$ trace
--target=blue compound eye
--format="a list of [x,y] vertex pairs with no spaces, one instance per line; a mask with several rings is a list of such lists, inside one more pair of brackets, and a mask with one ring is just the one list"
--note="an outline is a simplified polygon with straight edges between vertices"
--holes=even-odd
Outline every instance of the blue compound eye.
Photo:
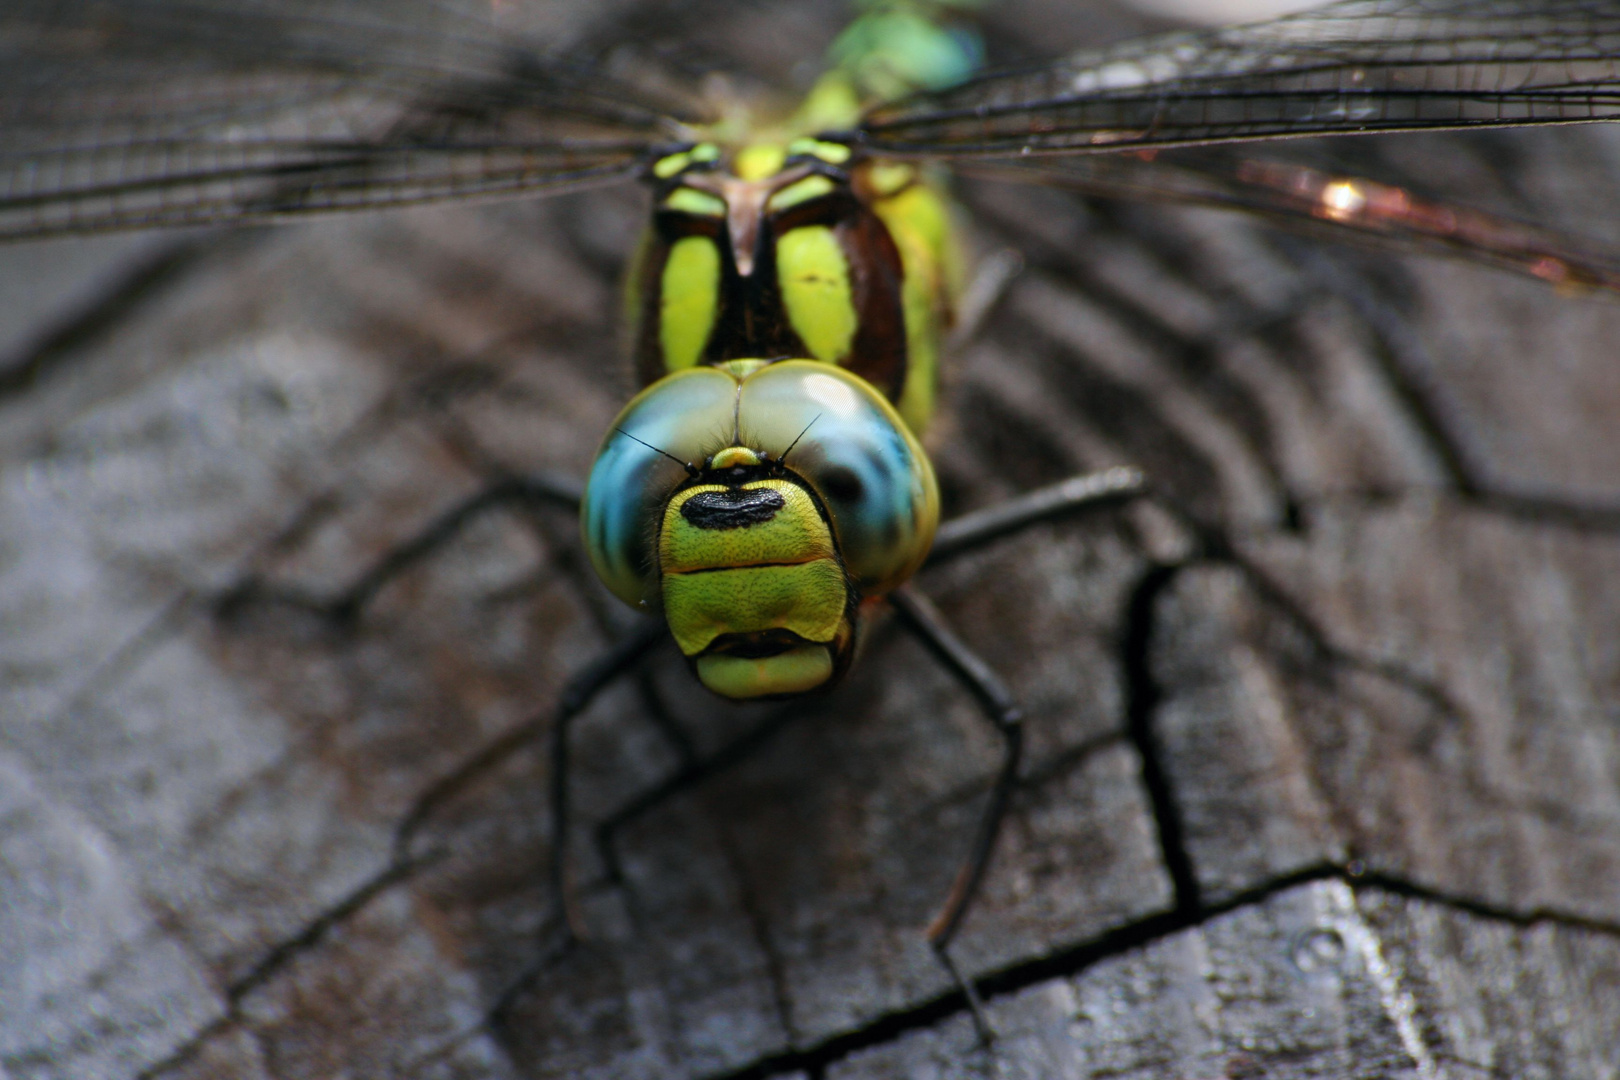
[[584,546],[601,581],[620,599],[633,606],[658,606],[657,560],[654,552],[658,521],[671,494],[689,475],[684,463],[702,465],[705,455],[730,443],[734,431],[738,381],[731,373],[711,367],[697,367],[669,375],[643,390],[622,411],[603,441],[589,478],[580,516]]
[[898,586],[919,567],[928,553],[939,518],[938,493],[932,467],[918,442],[882,395],[859,377],[827,364],[800,360],[776,363],[755,373],[742,384],[739,424],[743,440],[777,457],[786,452],[785,467],[808,483],[827,508],[847,571],[865,596],[880,595]]

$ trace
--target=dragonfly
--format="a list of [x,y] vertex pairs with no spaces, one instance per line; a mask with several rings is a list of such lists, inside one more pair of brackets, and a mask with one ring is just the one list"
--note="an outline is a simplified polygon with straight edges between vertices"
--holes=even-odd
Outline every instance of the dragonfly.
[[[0,239],[22,240],[121,230],[270,222],[429,202],[543,196],[640,181],[653,191],[653,221],[631,267],[629,321],[640,391],[606,434],[588,485],[545,491],[580,504],[585,551],[611,593],[661,617],[580,676],[552,725],[552,802],[558,838],[567,836],[569,723],[605,685],[672,633],[700,682],[726,698],[776,697],[824,690],[847,672],[871,609],[888,605],[964,683],[1004,742],[1002,761],[954,887],[926,936],[981,1017],[947,950],[984,875],[1019,770],[1023,734],[1015,696],[906,582],[924,564],[1052,516],[1140,495],[1146,483],[1133,469],[1088,476],[944,526],[923,436],[933,410],[934,365],[950,329],[956,256],[934,167],[1077,190],[1241,209],[1368,243],[1454,253],[1568,288],[1620,290],[1617,265],[1565,236],[1504,215],[1453,207],[1405,186],[1250,151],[1285,139],[1600,122],[1620,118],[1620,4],[1359,0],[1239,28],[1165,34],[987,74],[923,30],[947,55],[942,71],[917,71],[924,48],[857,43],[941,13],[897,2],[856,25],[830,75],[788,109],[682,88],[654,63],[585,61],[520,25],[434,7],[417,20],[381,8],[194,2],[14,5],[0,19]],[[438,522],[350,590],[340,606],[354,608],[468,517],[470,503]],[[558,839],[553,872],[559,897],[575,895],[565,843]],[[534,490],[514,481],[475,504]]]

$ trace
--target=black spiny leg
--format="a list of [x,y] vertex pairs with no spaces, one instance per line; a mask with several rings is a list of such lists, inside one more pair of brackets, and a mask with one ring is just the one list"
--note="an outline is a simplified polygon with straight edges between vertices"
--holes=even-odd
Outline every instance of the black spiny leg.
[[412,536],[396,545],[335,595],[318,596],[293,588],[268,585],[255,574],[239,582],[215,603],[220,614],[228,615],[250,603],[268,600],[311,610],[344,625],[352,625],[375,595],[396,576],[441,549],[464,529],[491,510],[512,504],[551,505],[576,511],[585,491],[583,482],[571,476],[538,474],[530,476],[502,476],[494,478],[482,489],[436,516]]
[[[890,602],[905,625],[919,637],[935,656],[970,690],[1003,740],[1003,760],[968,852],[942,908],[925,932],[934,951],[966,998],[981,1043],[987,1045],[994,1039],[977,990],[961,973],[948,949],[980,886],[1016,783],[1023,745],[1022,711],[995,672],[954,633],[930,602],[907,586],[890,594]],[[928,561],[936,564],[1013,531],[1081,509],[1114,506],[1144,494],[1148,486],[1140,469],[1120,467],[1075,477],[941,525]]]
[[1149,485],[1142,471],[1132,466],[1120,466],[1074,477],[1024,494],[944,523],[938,531],[926,565],[934,565],[987,542],[1039,522],[1056,518],[1081,509],[1097,509],[1119,504],[1146,494]]
[[583,484],[573,476],[532,475],[501,477],[439,515],[410,538],[396,546],[328,603],[331,614],[341,620],[352,620],[383,586],[406,569],[430,555],[453,539],[466,527],[491,510],[511,504],[547,504],[576,510],[583,496]]
[[668,633],[664,622],[649,619],[600,657],[569,679],[559,699],[551,730],[550,800],[553,828],[550,879],[561,904],[569,932],[575,940],[587,937],[585,920],[579,905],[569,839],[570,809],[568,776],[569,762],[569,732],[573,720],[585,710],[598,692],[644,657]]
[[1003,760],[971,845],[943,907],[925,932],[937,956],[967,999],[980,1040],[988,1046],[993,1036],[976,989],[960,972],[947,949],[979,888],[1014,788],[1022,752],[1022,711],[990,667],[959,639],[928,600],[904,586],[890,595],[890,602],[908,628],[914,631],[936,656],[974,694],[989,721],[1003,738]]

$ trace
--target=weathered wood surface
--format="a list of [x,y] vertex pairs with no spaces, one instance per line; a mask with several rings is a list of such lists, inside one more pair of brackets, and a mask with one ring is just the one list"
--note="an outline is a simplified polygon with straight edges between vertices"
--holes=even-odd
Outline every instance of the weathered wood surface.
[[[556,902],[541,882],[550,829],[538,745],[513,739],[626,624],[584,573],[571,520],[549,509],[496,512],[384,589],[351,628],[267,597],[221,605],[246,582],[327,595],[498,470],[582,472],[626,389],[615,360],[613,275],[642,213],[639,192],[328,221],[201,248],[109,326],[63,350],[0,406],[0,1076],[47,1077],[1379,1076],[1606,1077],[1620,1076],[1620,635],[1620,307],[1462,265],[1319,249],[1213,214],[1081,206],[1064,196],[984,185],[966,190],[981,247],[1020,246],[1030,266],[956,370],[936,446],[950,507],[965,510],[1079,470],[1132,461],[1150,469],[1162,495],[1129,511],[1031,529],[919,579],[1028,706],[1031,750],[1011,820],[957,952],[989,990],[999,1044],[984,1057],[919,932],[945,891],[995,762],[995,742],[957,687],[893,627],[879,627],[846,687],[786,714],[722,707],[692,689],[670,655],[604,696],[578,731],[580,834],[591,942],[559,953]],[[1547,157],[1525,183],[1567,187],[1605,176],[1606,133],[1558,132],[1519,139]],[[756,749],[623,821],[599,856],[591,826],[760,723],[773,725]],[[1061,18],[1014,7],[1006,33],[1081,35]],[[13,267],[78,256],[39,246],[3,253]]]

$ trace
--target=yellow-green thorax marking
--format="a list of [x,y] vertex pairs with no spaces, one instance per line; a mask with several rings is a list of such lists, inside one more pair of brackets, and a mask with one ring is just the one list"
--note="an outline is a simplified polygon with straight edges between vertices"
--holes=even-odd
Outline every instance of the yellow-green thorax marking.
[[783,143],[757,142],[728,153],[709,142],[664,157],[650,171],[657,192],[654,219],[637,253],[627,291],[635,364],[643,385],[685,368],[746,358],[803,357],[839,365],[867,380],[894,403],[914,433],[924,429],[933,410],[939,350],[961,277],[945,199],[910,165],[861,161],[843,144],[800,137]]

